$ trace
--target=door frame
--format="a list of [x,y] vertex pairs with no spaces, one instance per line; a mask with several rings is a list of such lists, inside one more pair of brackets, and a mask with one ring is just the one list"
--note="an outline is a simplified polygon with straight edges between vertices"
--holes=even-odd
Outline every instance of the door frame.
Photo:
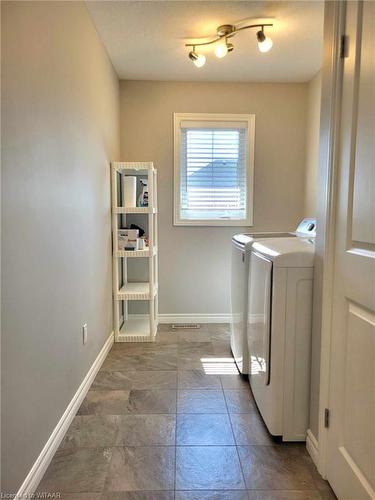
[[325,409],[330,407],[330,389],[332,318],[334,263],[335,238],[338,165],[338,150],[340,138],[341,96],[343,73],[343,67],[342,44],[345,33],[345,20],[346,4],[345,0],[326,0],[324,18],[324,45],[322,79],[319,165],[318,182],[321,187],[318,191],[317,220],[319,229],[316,239],[316,258],[318,286],[318,291],[321,295],[321,310],[318,312],[321,336],[320,357],[318,455],[317,467],[321,475],[326,479],[328,431],[325,425]]

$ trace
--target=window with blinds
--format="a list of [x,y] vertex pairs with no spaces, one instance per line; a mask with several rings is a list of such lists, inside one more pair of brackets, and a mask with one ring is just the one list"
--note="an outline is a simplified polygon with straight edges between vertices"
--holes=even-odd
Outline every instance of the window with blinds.
[[228,225],[251,225],[251,221],[252,165],[250,159],[253,148],[250,138],[253,122],[251,115],[231,115],[212,120],[218,115],[190,115],[188,119],[185,115],[178,114],[175,118],[175,179],[178,183],[174,190],[179,194],[175,200],[175,224]]

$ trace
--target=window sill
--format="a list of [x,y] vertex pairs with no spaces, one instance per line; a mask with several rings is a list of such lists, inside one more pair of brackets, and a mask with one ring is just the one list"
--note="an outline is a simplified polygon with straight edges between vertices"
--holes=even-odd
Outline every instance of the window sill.
[[181,220],[175,219],[173,223],[174,226],[196,226],[219,227],[237,227],[244,226],[251,227],[253,224],[252,220],[248,219],[233,219],[211,220]]

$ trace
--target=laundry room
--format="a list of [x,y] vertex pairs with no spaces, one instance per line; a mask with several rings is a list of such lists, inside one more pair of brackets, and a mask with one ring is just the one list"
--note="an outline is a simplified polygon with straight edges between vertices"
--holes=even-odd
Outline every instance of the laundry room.
[[[149,0],[17,1],[1,1],[2,56],[1,263],[1,498],[64,498],[71,500],[359,500],[375,498],[373,409],[373,337],[375,321],[374,215],[374,70],[371,55],[374,45],[374,3],[367,1],[261,1]],[[355,372],[361,358],[364,373]]]

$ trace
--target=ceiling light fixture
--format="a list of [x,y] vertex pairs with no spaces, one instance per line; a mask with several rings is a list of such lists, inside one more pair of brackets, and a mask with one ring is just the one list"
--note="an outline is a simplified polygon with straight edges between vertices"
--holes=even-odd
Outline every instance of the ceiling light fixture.
[[241,31],[254,28],[261,28],[257,31],[256,36],[258,43],[258,47],[261,52],[268,52],[272,47],[273,43],[271,39],[265,35],[264,30],[265,27],[272,27],[273,23],[264,23],[260,24],[255,24],[238,27],[234,25],[222,25],[218,27],[216,36],[211,40],[207,42],[185,44],[186,47],[191,47],[194,49],[189,52],[189,57],[197,67],[202,67],[206,61],[206,57],[202,54],[198,54],[195,50],[196,47],[216,44],[214,50],[215,55],[219,58],[225,57],[228,53],[233,51],[234,47],[233,44],[228,42],[228,39],[231,38]]

